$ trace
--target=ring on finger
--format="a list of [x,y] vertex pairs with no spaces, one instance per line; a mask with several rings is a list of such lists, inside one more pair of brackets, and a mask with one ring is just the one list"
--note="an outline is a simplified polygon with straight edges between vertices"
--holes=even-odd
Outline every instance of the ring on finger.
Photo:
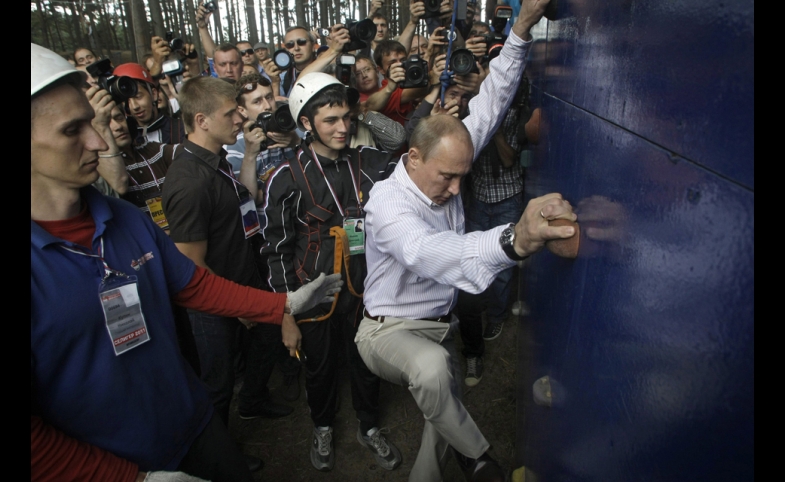
[[543,210],[541,210],[540,213],[542,218],[545,219],[546,217],[543,212]]

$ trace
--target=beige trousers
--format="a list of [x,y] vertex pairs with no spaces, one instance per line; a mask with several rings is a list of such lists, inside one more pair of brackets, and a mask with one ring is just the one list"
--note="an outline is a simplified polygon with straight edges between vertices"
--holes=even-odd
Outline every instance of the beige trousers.
[[425,418],[425,424],[419,452],[409,478],[409,482],[439,482],[450,453],[449,446],[470,458],[479,458],[490,446],[461,402],[461,372],[453,337],[458,328],[458,320],[454,315],[450,324],[423,320],[415,320],[387,317],[380,323],[366,317],[361,321],[355,341],[360,354],[369,369],[378,376],[393,383],[408,387]]

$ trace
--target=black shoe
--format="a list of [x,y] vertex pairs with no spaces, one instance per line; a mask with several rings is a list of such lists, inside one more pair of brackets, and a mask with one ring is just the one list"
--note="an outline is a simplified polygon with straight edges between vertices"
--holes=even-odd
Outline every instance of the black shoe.
[[243,454],[244,459],[245,459],[249,469],[252,473],[262,469],[264,467],[264,463],[260,458],[245,454]]
[[299,370],[296,374],[290,375],[285,375],[283,381],[281,388],[281,395],[284,400],[291,402],[298,400],[300,393],[299,374]]
[[467,482],[504,482],[508,481],[505,471],[499,466],[497,462],[486,453],[477,459],[472,459],[463,455],[454,449],[452,449],[453,453],[458,464],[462,471]]
[[237,410],[241,419],[248,420],[258,418],[277,418],[286,416],[293,412],[293,407],[271,401],[267,401],[263,407],[253,412],[245,412]]

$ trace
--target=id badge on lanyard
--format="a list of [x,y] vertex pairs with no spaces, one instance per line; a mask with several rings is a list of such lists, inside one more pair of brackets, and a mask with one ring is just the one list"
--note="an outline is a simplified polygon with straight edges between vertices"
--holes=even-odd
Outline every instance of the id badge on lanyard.
[[105,320],[106,326],[116,357],[150,340],[150,336],[147,329],[138,292],[137,276],[130,276],[110,268],[103,257],[104,249],[103,237],[100,242],[100,251],[96,254],[66,246],[61,243],[60,247],[65,250],[83,256],[99,259],[103,267],[104,275],[99,286],[98,294]]
[[144,200],[148,208],[149,213],[152,219],[162,230],[169,230],[169,225],[163,210],[162,203],[162,197],[160,191]]
[[364,254],[364,249],[365,234],[364,231],[364,219],[360,218],[345,218],[343,222],[343,228],[346,233],[349,246],[349,254],[351,255]]
[[125,277],[112,274],[101,282],[99,289],[99,296],[105,319],[106,327],[116,355],[120,355],[150,340],[138,293],[137,276],[129,276]]
[[[231,170],[225,171],[221,168],[217,169],[230,180],[236,193],[240,206],[240,213],[246,240],[260,231],[260,223],[254,200],[247,188],[234,177]],[[242,191],[238,189],[238,185],[242,187]]]

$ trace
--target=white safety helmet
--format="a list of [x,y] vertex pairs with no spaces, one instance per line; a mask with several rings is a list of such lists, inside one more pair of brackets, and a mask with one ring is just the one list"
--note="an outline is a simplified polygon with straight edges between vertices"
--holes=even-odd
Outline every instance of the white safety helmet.
[[86,80],[86,73],[78,70],[65,59],[61,56],[50,50],[35,44],[31,42],[31,97],[35,95],[46,87],[58,80],[67,76],[73,76],[73,81],[74,85],[78,85]]
[[299,118],[300,112],[307,102],[326,87],[333,85],[344,85],[334,77],[328,74],[320,72],[315,72],[304,75],[296,80],[289,97],[289,107],[291,114],[299,128],[305,129]]

